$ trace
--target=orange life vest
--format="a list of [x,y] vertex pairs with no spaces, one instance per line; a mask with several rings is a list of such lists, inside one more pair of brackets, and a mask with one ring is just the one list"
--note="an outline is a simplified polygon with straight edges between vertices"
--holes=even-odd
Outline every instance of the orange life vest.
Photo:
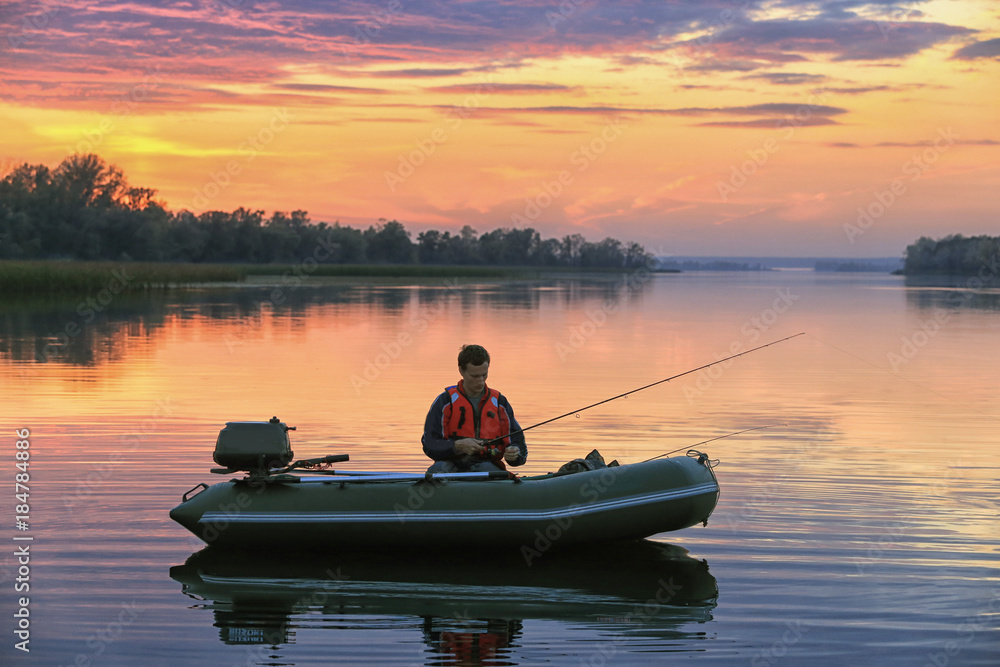
[[473,407],[463,390],[461,381],[457,386],[446,387],[452,401],[445,407],[442,414],[442,432],[446,438],[453,439],[470,437],[486,440],[500,439],[479,456],[484,460],[490,460],[504,469],[503,454],[509,443],[510,423],[508,414],[499,404],[499,391],[486,387],[479,403],[479,422],[475,423]]

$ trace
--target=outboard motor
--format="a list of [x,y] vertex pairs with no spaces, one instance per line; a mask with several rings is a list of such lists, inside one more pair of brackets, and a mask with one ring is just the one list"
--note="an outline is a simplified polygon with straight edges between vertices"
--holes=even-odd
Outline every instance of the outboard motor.
[[287,466],[292,460],[293,456],[287,431],[296,429],[286,425],[275,416],[266,422],[227,422],[224,428],[220,431],[213,456],[213,460],[226,469],[212,471],[226,474],[239,471],[246,471],[254,475],[267,475],[270,469]]

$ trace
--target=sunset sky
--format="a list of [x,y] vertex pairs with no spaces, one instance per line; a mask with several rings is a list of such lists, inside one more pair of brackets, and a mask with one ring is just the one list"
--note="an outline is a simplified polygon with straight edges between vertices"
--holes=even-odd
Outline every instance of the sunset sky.
[[381,218],[400,220],[410,232],[533,226],[546,238],[579,232],[593,242],[608,236],[641,243],[659,255],[896,256],[921,235],[1000,233],[1000,5],[993,0],[910,2],[847,0],[827,2],[516,0],[329,2],[226,0],[142,2],[0,1],[1,171],[24,162],[54,166],[73,152],[94,152],[123,170],[132,185],[155,188],[169,210],[306,209],[312,220],[366,227]]

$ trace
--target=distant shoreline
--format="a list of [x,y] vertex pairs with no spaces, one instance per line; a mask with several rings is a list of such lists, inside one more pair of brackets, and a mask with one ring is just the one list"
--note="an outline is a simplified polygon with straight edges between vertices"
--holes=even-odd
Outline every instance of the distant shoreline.
[[[559,278],[633,275],[643,271],[660,274],[695,273],[706,271],[744,272],[810,270],[820,273],[881,272],[913,278],[965,278],[968,274],[900,269],[889,270],[877,260],[819,260],[812,266],[769,266],[775,258],[761,258],[761,262],[745,263],[743,258],[724,260],[707,258],[686,258],[674,263],[660,261],[656,268],[606,268],[425,264],[321,264],[310,262],[268,264],[118,261],[89,261],[65,259],[39,260],[0,260],[0,301],[26,297],[132,293],[224,285],[295,287],[320,284],[338,279],[417,280],[535,280],[543,278]],[[984,281],[987,286],[995,283],[995,275],[992,280]]]
[[[278,285],[293,287],[307,285],[310,278],[464,279],[499,280],[524,280],[545,277],[568,277],[576,275],[611,276],[640,271],[644,269],[560,267],[510,267],[463,265],[391,264],[322,264],[302,262],[294,264],[225,264],[166,262],[48,260],[0,260],[0,300],[15,297],[101,293],[115,294],[209,285],[240,284],[252,285],[259,279],[274,278]],[[656,269],[655,273],[678,273],[678,271]],[[266,279],[260,284],[271,284]]]

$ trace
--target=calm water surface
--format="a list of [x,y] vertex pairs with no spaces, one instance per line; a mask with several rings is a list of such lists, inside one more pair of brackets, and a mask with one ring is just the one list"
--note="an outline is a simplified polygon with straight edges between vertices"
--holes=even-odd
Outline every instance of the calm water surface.
[[[118,297],[98,314],[61,302],[0,303],[0,438],[7,459],[0,567],[4,624],[2,664],[74,665],[634,665],[677,661],[724,665],[1000,665],[1000,549],[997,482],[1000,465],[1000,294],[986,290],[910,285],[892,276],[776,272],[757,274],[690,274],[506,283],[342,283],[191,290],[141,299]],[[296,457],[346,452],[357,470],[419,470],[427,466],[418,440],[432,398],[455,379],[458,345],[478,341],[493,354],[490,383],[509,396],[521,425],[529,425],[799,331],[805,335],[530,431],[527,474],[546,472],[595,448],[625,464],[694,445],[718,459],[722,497],[709,525],[656,536],[646,543],[586,554],[546,555],[529,566],[519,557],[352,555],[340,552],[251,556],[213,552],[169,520],[167,513],[192,486],[221,480],[208,473],[215,436],[226,421],[280,418],[292,425]],[[30,429],[29,528],[15,528],[16,429]],[[30,654],[18,650],[14,615],[22,595],[30,596]],[[30,592],[15,593],[20,565],[14,549],[30,544]],[[743,435],[698,444],[746,428]]]

